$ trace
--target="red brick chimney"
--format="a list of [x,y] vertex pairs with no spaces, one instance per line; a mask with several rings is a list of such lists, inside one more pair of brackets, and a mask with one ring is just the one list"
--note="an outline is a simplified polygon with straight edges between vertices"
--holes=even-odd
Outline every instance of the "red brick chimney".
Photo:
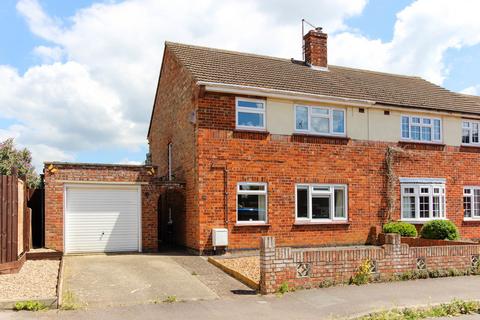
[[327,34],[322,32],[322,28],[319,27],[309,31],[309,32],[303,36],[304,42],[304,54],[306,63],[316,67],[327,68],[328,65],[327,60]]

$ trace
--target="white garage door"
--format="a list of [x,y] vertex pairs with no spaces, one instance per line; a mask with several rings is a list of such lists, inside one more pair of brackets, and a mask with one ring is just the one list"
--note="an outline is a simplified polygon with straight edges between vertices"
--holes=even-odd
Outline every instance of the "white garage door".
[[140,186],[113,186],[91,185],[67,186],[65,196],[65,253],[90,252],[109,252],[132,251],[140,251]]

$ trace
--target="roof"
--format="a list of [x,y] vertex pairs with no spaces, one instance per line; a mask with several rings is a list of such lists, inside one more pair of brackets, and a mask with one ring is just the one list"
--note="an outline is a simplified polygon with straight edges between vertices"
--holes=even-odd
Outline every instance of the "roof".
[[458,94],[436,85],[419,77],[398,75],[329,65],[327,71],[313,69],[302,62],[279,58],[204,47],[167,42],[165,47],[175,54],[181,63],[189,70],[196,81],[200,81],[294,92],[306,94],[322,95],[335,97],[373,101],[380,104],[403,107],[419,108],[440,111],[458,112],[480,115],[480,97],[473,98],[469,96]]

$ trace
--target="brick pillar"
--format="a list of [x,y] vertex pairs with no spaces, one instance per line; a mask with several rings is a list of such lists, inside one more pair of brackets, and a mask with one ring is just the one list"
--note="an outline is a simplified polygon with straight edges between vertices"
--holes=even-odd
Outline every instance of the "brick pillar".
[[405,259],[408,254],[408,246],[406,246],[406,252],[402,252],[401,236],[398,234],[388,233],[390,234],[385,234],[385,243],[383,246],[385,250],[386,255],[388,255],[389,259],[392,264],[391,266],[393,273],[399,273],[404,271],[406,266],[405,263]]
[[265,294],[274,293],[276,289],[276,283],[274,265],[275,255],[276,249],[275,242],[275,238],[270,236],[262,236],[260,242],[260,293]]

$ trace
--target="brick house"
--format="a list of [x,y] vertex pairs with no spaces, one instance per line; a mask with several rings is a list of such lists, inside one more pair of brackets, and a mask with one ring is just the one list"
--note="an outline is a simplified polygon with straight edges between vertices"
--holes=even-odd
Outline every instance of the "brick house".
[[377,233],[383,223],[389,219],[409,221],[420,226],[431,219],[449,219],[458,226],[463,238],[480,239],[480,174],[474,168],[480,165],[479,151],[480,99],[451,92],[418,77],[391,74],[334,66],[327,64],[327,35],[319,29],[308,32],[304,38],[305,62],[166,42],[148,137],[151,159],[161,180],[179,181],[185,185],[181,190],[162,192],[163,205],[158,214],[168,218],[175,242],[198,252],[212,251],[212,228],[228,229],[228,249],[258,249],[260,236],[274,236],[279,246],[316,246],[366,243]]
[[47,247],[66,252],[131,251],[157,251],[159,243],[176,243],[199,253],[213,251],[212,229],[226,229],[229,250],[258,248],[260,236],[274,236],[278,246],[302,247],[367,243],[376,237],[383,223],[391,219],[409,221],[420,226],[431,219],[449,219],[458,226],[463,238],[480,239],[480,174],[473,168],[480,167],[480,98],[453,93],[418,77],[389,74],[329,65],[327,61],[327,35],[319,29],[308,32],[304,38],[304,61],[284,59],[166,42],[148,135],[150,151],[146,166],[59,163],[45,163],[45,242]]

